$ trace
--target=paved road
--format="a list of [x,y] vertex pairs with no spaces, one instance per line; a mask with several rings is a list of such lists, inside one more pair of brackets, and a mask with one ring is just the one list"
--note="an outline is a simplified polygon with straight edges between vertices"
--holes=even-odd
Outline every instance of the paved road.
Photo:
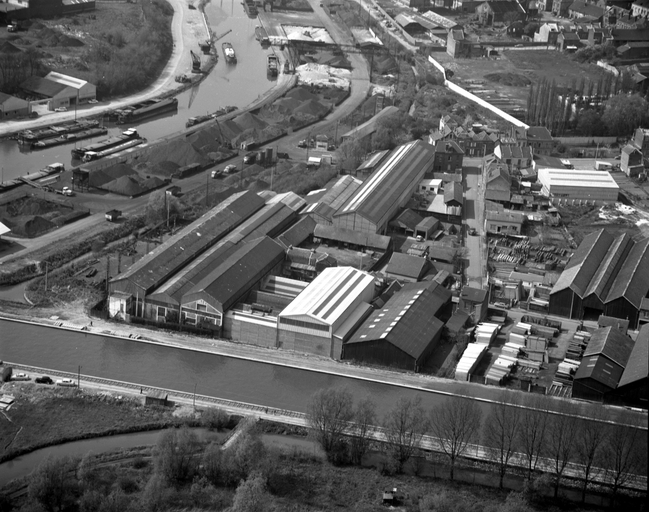
[[[466,258],[468,264],[465,270],[466,279],[469,286],[480,288],[485,287],[484,268],[484,249],[486,242],[486,235],[484,231],[483,215],[484,211],[484,192],[482,186],[482,158],[465,158],[463,164],[465,171],[465,198],[463,212],[466,227],[464,235],[467,253]],[[468,230],[475,229],[478,235],[470,235]]]

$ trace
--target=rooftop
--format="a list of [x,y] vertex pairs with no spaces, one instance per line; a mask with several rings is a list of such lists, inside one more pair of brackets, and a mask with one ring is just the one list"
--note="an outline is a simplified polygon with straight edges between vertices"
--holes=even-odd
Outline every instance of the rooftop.
[[430,266],[427,258],[414,256],[397,252],[394,252],[389,261],[386,269],[386,273],[396,276],[400,276],[418,280],[422,278]]
[[630,355],[626,366],[618,385],[620,387],[643,379],[647,379],[649,375],[649,324],[645,324],[640,330]]
[[565,169],[540,168],[538,172],[539,180],[548,187],[557,186],[588,187],[606,188],[609,189],[619,189],[619,186],[608,171],[604,171]]
[[478,303],[482,303],[485,299],[487,295],[487,290],[470,287],[465,286],[462,290],[460,294],[460,298],[466,301]]

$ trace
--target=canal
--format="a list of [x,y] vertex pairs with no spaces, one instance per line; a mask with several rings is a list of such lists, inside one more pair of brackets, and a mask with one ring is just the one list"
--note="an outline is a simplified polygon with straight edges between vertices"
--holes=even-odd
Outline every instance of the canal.
[[[268,77],[266,71],[266,54],[272,50],[264,50],[256,40],[254,30],[258,22],[246,15],[242,3],[234,0],[212,0],[204,7],[208,22],[217,38],[226,33],[224,37],[216,42],[214,50],[219,54],[218,63],[208,76],[197,86],[178,95],[178,112],[156,118],[134,125],[117,125],[113,123],[105,123],[110,135],[115,135],[130,127],[136,127],[145,138],[152,140],[184,130],[187,118],[216,111],[219,107],[230,106],[245,107],[273,86],[277,79]],[[54,147],[40,151],[31,151],[12,140],[0,141],[0,164],[3,169],[3,180],[9,180],[43,168],[52,162],[63,162],[68,167],[72,166],[71,149],[75,147],[74,143]],[[221,46],[224,41],[231,42],[239,60],[236,65],[226,65]],[[108,136],[76,142],[77,146],[84,146]]]

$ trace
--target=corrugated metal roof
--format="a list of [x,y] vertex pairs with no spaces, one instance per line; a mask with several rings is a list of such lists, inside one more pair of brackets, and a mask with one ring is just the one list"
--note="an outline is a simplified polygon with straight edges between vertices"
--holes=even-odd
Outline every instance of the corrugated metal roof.
[[617,275],[606,298],[607,303],[618,298],[623,297],[638,309],[649,291],[649,238],[634,243]]
[[353,303],[369,286],[373,286],[374,277],[367,273],[350,267],[335,267],[325,269],[313,282],[280,313],[279,317],[308,316],[317,320],[324,324],[333,325],[349,308]]
[[46,75],[45,79],[70,87],[77,89],[81,89],[85,85],[89,83],[84,80],[59,73],[52,71]]
[[619,382],[618,387],[632,383],[642,379],[646,379],[649,375],[649,323],[641,328],[632,350],[626,367]]
[[418,224],[422,221],[422,217],[410,209],[406,208],[392,221],[402,227],[410,230],[414,230]]
[[450,182],[445,185],[444,190],[444,202],[448,204],[448,203],[453,201],[463,205],[463,189],[461,183]]
[[390,150],[379,151],[374,153],[368,158],[356,169],[357,171],[372,168],[379,164],[390,152]]
[[416,360],[420,358],[432,340],[443,328],[443,322],[431,314],[434,304],[438,303],[439,299],[435,297],[435,293],[423,287],[416,288],[404,287],[403,289],[395,293],[382,308],[374,311],[370,316],[354,334],[347,343],[361,343],[369,341],[384,339],[398,348]]
[[298,217],[297,213],[283,203],[279,202],[273,204],[269,203],[240,225],[227,237],[236,243],[242,241],[249,241],[264,236],[275,237],[295,219]]
[[409,277],[418,281],[428,269],[430,264],[426,258],[395,252],[392,255],[386,269],[386,273],[390,275]]
[[380,223],[383,216],[401,197],[407,189],[416,185],[426,172],[431,170],[433,165],[434,147],[419,140],[397,147],[381,164],[361,186],[342,208],[337,211],[336,216],[355,213],[374,223]]
[[281,243],[286,247],[293,246],[298,246],[313,234],[316,222],[311,216],[306,216],[301,218],[298,222],[282,233],[277,239]]
[[584,353],[584,357],[600,354],[604,355],[616,363],[623,368],[626,366],[633,347],[633,340],[627,335],[612,326],[597,328],[592,335]]
[[632,238],[627,232],[615,238],[607,253],[594,276],[592,278],[584,296],[587,296],[593,293],[603,302],[604,302],[613,283],[619,266],[625,259],[633,245]]
[[616,388],[623,372],[623,368],[610,360],[602,354],[598,354],[590,356],[584,356],[574,377],[575,381],[589,378],[597,381],[612,389]]
[[320,202],[328,205],[335,210],[341,207],[349,198],[361,186],[362,181],[350,175],[346,175],[337,180],[335,184],[324,194],[320,200]]
[[608,171],[599,171],[567,169],[539,168],[538,177],[545,187],[550,188],[554,186],[591,187],[613,189],[619,189],[619,186]]
[[343,228],[336,227],[323,224],[317,224],[314,230],[314,236],[320,238],[353,244],[363,247],[368,247],[380,250],[387,251],[391,241],[390,237],[376,234],[370,234]]
[[196,257],[209,247],[213,245],[245,219],[264,206],[264,201],[257,195],[251,192],[241,192],[230,197],[176,234],[138,261],[117,278],[111,281],[110,290],[122,290],[121,283],[128,281],[147,292],[159,285],[173,273]]
[[41,77],[31,76],[21,83],[20,88],[26,91],[33,92],[48,97],[54,97],[61,92],[65,90],[68,86],[51,81]]
[[284,256],[284,249],[280,244],[268,237],[264,237],[244,244],[240,246],[183,296],[181,302],[185,303],[193,301],[200,297],[210,303],[213,307],[227,309],[234,298],[245,288],[249,287],[252,279],[265,269],[282,260]]

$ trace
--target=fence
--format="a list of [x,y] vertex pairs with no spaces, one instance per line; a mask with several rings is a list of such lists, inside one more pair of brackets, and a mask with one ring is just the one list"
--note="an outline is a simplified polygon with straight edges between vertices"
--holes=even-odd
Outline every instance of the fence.
[[582,145],[586,146],[600,144],[613,144],[618,143],[619,138],[615,137],[605,137],[601,136],[597,137],[591,136],[587,136],[583,137],[558,137],[557,139],[561,144],[570,145]]

